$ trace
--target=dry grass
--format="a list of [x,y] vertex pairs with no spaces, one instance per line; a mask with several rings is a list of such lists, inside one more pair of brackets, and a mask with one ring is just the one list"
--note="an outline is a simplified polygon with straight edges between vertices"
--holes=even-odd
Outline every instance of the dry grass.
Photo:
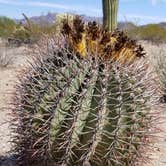
[[156,69],[160,79],[160,83],[161,87],[163,93],[162,102],[166,102],[166,49],[162,49],[160,52],[159,56],[157,58],[157,62]]
[[0,69],[3,68],[9,67],[9,66],[13,64],[14,56],[13,48],[11,47],[7,47],[6,41],[1,39],[0,37]]
[[0,49],[0,68],[4,68],[8,67],[12,65],[14,60],[14,56],[13,49],[5,46],[1,46]]
[[166,89],[166,44],[154,45],[150,44],[147,42],[142,42],[143,47],[144,46],[148,56],[149,62],[150,60],[150,65],[152,66],[154,70],[157,74],[159,78],[159,83],[161,87],[161,88],[164,92]]

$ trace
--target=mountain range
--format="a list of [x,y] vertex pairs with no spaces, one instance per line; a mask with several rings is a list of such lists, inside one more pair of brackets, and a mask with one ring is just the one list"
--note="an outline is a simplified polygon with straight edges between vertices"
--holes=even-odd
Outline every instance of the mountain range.
[[[28,18],[32,21],[38,24],[43,25],[43,24],[46,25],[50,25],[55,23],[56,21],[56,17],[58,13],[53,13],[49,12],[48,14],[39,16],[35,16]],[[118,28],[121,29],[131,29],[136,27],[136,25],[135,25],[131,22],[119,22],[118,24]],[[81,15],[82,19],[85,21],[95,21],[99,23],[102,23],[102,17],[93,17],[85,15]],[[166,28],[166,22],[162,22],[155,25],[159,25],[161,27]],[[16,22],[21,22],[23,23],[27,21],[24,19],[22,19],[18,20],[17,18]],[[146,26],[147,25],[143,25],[142,27]]]

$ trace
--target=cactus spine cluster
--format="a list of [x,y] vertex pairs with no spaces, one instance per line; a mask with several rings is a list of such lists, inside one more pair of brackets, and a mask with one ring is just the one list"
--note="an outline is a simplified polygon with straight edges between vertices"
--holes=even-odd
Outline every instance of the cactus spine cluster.
[[102,0],[103,8],[103,25],[104,29],[106,29],[111,32],[117,28],[117,20],[118,6],[119,0]]

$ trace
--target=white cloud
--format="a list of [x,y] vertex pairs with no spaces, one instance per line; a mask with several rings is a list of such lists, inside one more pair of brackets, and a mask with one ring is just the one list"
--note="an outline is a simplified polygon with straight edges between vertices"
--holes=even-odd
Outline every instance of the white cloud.
[[156,6],[157,2],[157,0],[151,0],[152,5],[155,6]]
[[25,1],[27,2],[16,0],[0,0],[0,4],[14,5],[17,6],[23,6],[40,7],[44,7],[58,9],[69,11],[78,12],[83,12],[87,11],[85,12],[90,13],[94,15],[95,15],[95,14],[99,16],[100,14],[101,16],[102,10],[100,9],[90,8],[89,6],[89,8],[86,6],[80,6],[72,5],[68,5],[57,3],[46,2],[36,1]]
[[86,6],[77,6],[71,5],[73,6],[68,5],[64,5],[56,3],[40,2],[41,1],[36,2],[32,1],[34,2],[30,1],[32,2],[27,2],[27,5],[31,6],[42,7],[46,7],[60,9],[78,11],[83,11],[95,13],[98,14],[96,13],[101,13],[102,11],[102,9],[89,8]]
[[123,15],[121,14],[119,15],[121,19],[125,19],[125,21],[131,20],[134,21],[139,21],[138,24],[140,24],[142,22],[165,22],[166,18],[166,17],[153,16],[145,15],[133,14],[129,14]]
[[0,4],[4,4],[13,5],[24,5],[26,3],[18,2],[20,1],[8,0],[0,0]]
[[[153,6],[155,6],[160,2],[165,2],[166,4],[166,0],[149,0]],[[126,2],[133,2],[137,0],[121,0],[119,1]]]
[[166,0],[151,0],[151,4],[154,6],[155,6],[159,3],[161,2],[166,3]]
[[26,5],[30,6],[41,7],[47,7],[52,8],[63,9],[68,10],[72,8],[74,7],[72,7],[67,5],[63,5],[56,3],[41,2],[39,1],[35,2],[33,1],[29,1],[31,2],[26,2]]
[[35,1],[37,2],[33,1],[24,1],[26,2],[15,0],[0,0],[0,4],[4,4],[15,5],[17,6],[18,5],[24,6],[22,5],[26,6],[25,5],[29,6],[40,7],[47,7],[51,8],[66,9],[70,9],[71,7],[66,5],[62,5],[57,3],[51,3],[45,2]]
[[137,0],[121,0],[119,1],[126,2],[133,2]]

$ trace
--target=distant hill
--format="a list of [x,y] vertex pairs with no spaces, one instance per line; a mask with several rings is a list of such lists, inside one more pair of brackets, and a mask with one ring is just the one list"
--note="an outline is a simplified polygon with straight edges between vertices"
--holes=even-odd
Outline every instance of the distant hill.
[[[38,24],[43,25],[50,25],[55,23],[56,21],[56,17],[57,13],[53,13],[49,12],[48,14],[39,16],[35,16],[28,18],[32,21]],[[118,24],[118,28],[122,30],[128,30],[132,29],[136,27],[136,25],[135,25],[131,22],[119,22]],[[81,17],[82,17],[84,21],[95,21],[101,24],[102,22],[102,18],[100,17],[93,17],[85,15],[81,15]],[[162,27],[166,28],[166,22],[162,22],[155,25],[160,25],[158,26]],[[25,23],[25,19],[18,20],[17,18],[16,22],[20,22]],[[143,25],[142,27],[146,26],[147,25]]]
[[161,25],[159,26],[166,28],[166,22],[162,22],[158,24]]
[[[46,15],[37,16],[29,17],[29,19],[35,23],[42,25],[43,24],[51,24],[55,23],[55,20],[57,13],[50,13],[50,12]],[[24,23],[27,21],[24,19],[16,19],[16,22],[19,23],[20,22]]]

